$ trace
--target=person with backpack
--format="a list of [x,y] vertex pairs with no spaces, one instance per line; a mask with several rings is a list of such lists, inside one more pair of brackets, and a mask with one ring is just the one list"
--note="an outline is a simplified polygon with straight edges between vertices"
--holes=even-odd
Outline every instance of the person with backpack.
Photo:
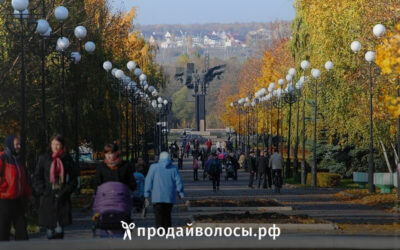
[[78,183],[77,178],[79,175],[79,170],[71,157],[65,147],[64,137],[61,135],[55,135],[50,142],[50,151],[40,156],[39,157],[34,176],[34,188],[37,193],[41,194],[39,212],[39,225],[40,225],[46,228],[46,235],[48,239],[64,239],[64,227],[68,225],[72,224],[72,212],[71,195],[75,190]]
[[219,191],[220,181],[220,176],[222,172],[222,166],[220,161],[217,156],[217,153],[215,152],[212,153],[212,158],[209,164],[209,168],[207,171],[207,173],[211,176],[213,184],[213,191],[215,194],[215,192]]
[[193,171],[194,181],[198,181],[198,170],[199,166],[197,157],[194,157],[193,160]]
[[28,240],[27,225],[25,214],[27,200],[32,200],[32,192],[30,187],[28,186],[26,172],[18,157],[21,149],[20,139],[14,135],[8,135],[5,140],[5,149],[0,154],[0,241],[10,241],[10,234],[11,226],[13,225],[15,232],[15,240]]

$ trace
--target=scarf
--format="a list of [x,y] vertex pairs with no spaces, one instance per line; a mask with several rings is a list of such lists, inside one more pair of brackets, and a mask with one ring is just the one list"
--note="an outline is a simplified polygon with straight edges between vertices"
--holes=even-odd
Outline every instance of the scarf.
[[118,151],[117,158],[113,161],[112,161],[105,159],[104,162],[109,168],[113,170],[118,169],[118,165],[121,163],[122,159],[120,156],[120,154]]
[[50,183],[55,184],[58,182],[58,183],[62,184],[64,181],[64,167],[60,157],[63,153],[63,150],[59,150],[61,151],[52,154],[52,158],[53,160],[51,164],[50,173]]

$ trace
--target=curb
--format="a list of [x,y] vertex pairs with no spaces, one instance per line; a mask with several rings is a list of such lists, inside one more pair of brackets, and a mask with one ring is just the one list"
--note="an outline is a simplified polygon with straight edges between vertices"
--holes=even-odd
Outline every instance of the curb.
[[[287,232],[294,232],[315,231],[333,231],[339,228],[337,226],[336,224],[274,224],[282,230],[284,230]],[[250,228],[257,229],[261,227],[270,228],[273,224],[274,223],[268,224],[270,223],[200,223],[193,221],[193,226],[196,227],[203,227],[201,228],[209,227],[213,228],[218,227],[226,228],[227,227],[233,228],[237,227],[246,228]]]
[[289,206],[273,207],[194,207],[188,206],[186,211],[194,212],[198,212],[202,211],[207,212],[215,212],[220,211],[218,212],[227,211],[251,211],[270,212],[287,211],[291,211],[294,209],[293,208]]

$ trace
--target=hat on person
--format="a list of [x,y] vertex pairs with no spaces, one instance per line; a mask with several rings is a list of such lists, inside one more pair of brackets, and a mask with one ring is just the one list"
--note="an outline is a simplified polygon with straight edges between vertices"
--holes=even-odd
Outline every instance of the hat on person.
[[170,160],[171,159],[169,153],[167,152],[161,152],[160,157],[159,155],[159,160],[161,161],[165,160],[163,161],[167,160]]

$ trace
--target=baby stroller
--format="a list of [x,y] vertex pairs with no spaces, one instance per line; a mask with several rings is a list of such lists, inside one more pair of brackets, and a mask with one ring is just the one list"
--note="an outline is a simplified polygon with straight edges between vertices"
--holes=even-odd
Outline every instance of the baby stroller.
[[94,238],[97,235],[101,237],[118,237],[123,234],[124,230],[122,227],[121,220],[127,223],[131,223],[131,216],[132,202],[129,188],[124,184],[120,182],[107,182],[97,187],[93,208],[94,215],[93,218],[93,225],[92,229]]
[[230,178],[235,179],[235,173],[232,165],[230,161],[226,161],[226,168],[225,166],[226,171],[225,180],[228,180]]

